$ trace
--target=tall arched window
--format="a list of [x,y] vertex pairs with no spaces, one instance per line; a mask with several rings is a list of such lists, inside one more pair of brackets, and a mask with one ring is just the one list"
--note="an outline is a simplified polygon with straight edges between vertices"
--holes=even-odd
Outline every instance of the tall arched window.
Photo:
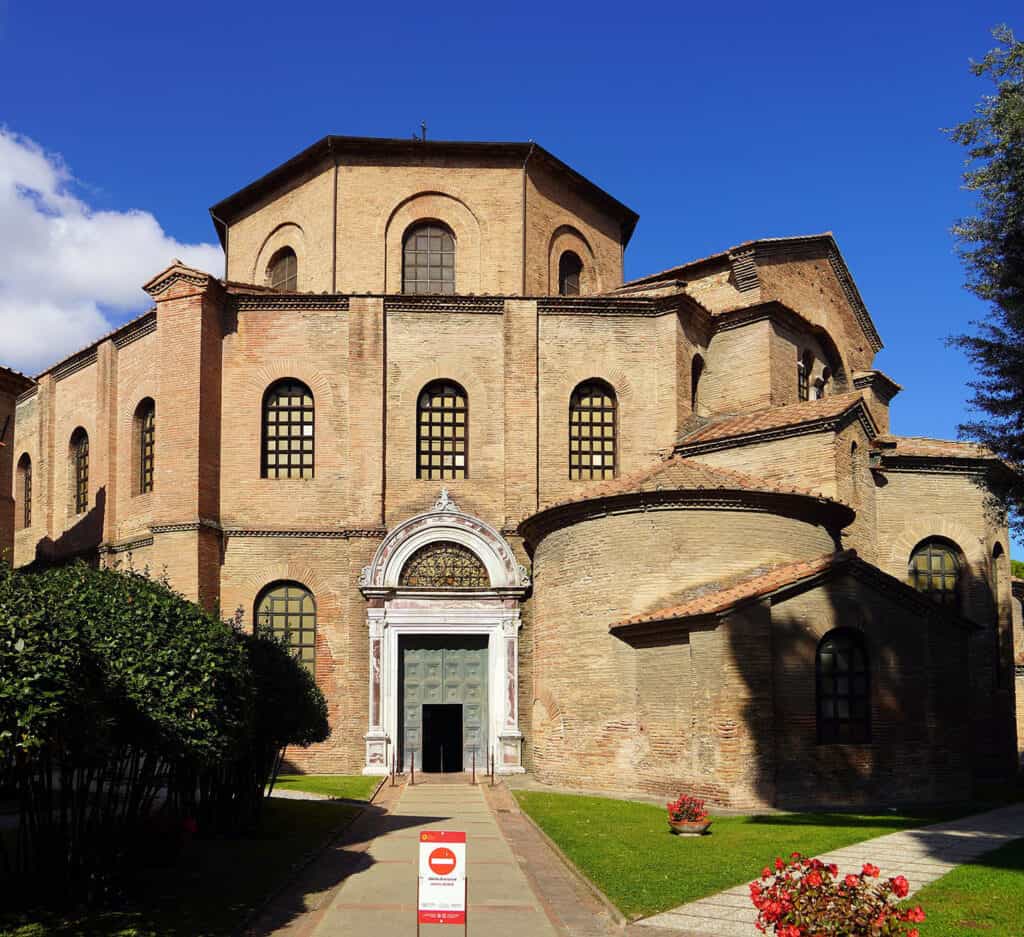
[[1006,670],[1003,665],[1003,636],[1001,590],[1001,568],[1004,561],[1005,552],[1001,544],[997,542],[994,547],[992,554],[991,577],[994,613],[994,654],[995,684],[997,688],[1004,689],[1006,682],[1005,676]]
[[255,621],[257,634],[268,634],[283,639],[298,659],[312,672],[315,666],[316,622],[316,606],[314,598],[307,588],[295,582],[276,582],[265,588],[258,598],[256,606]]
[[297,289],[297,257],[294,250],[289,247],[283,247],[274,253],[268,265],[267,274],[268,285],[274,288],[293,291]]
[[135,414],[135,427],[137,452],[136,485],[139,495],[153,491],[154,485],[155,451],[155,402],[150,398],[146,398],[138,404]]
[[808,350],[801,355],[798,361],[797,371],[798,381],[798,401],[808,401],[810,394],[810,376],[813,369],[814,359],[812,352]]
[[425,479],[460,479],[468,476],[468,400],[465,390],[454,381],[440,380],[427,384],[420,393],[417,404],[417,477]]
[[262,478],[297,478],[308,479],[314,477],[314,397],[306,385],[294,379],[282,379],[266,390],[263,403]]
[[915,548],[910,559],[909,568],[910,583],[917,589],[940,604],[956,608],[959,603],[959,580],[960,566],[959,551],[953,543],[936,538],[932,538],[924,541]]
[[32,462],[28,453],[24,453],[19,460],[17,468],[16,491],[16,500],[20,509],[19,514],[20,526],[25,529],[32,526]]
[[827,633],[819,643],[816,656],[817,730],[819,744],[842,743],[867,743],[870,739],[870,677],[868,657],[863,635],[851,629],[841,628]]
[[84,428],[79,427],[73,432],[70,443],[72,499],[75,514],[81,514],[87,512],[89,501],[89,438]]
[[616,468],[616,398],[614,390],[604,381],[593,379],[579,384],[571,395],[569,411],[569,478],[574,479],[614,479]]
[[574,251],[564,251],[559,258],[559,294],[565,296],[580,295],[580,283],[583,264],[579,256]]
[[399,578],[399,586],[446,588],[489,588],[490,579],[484,564],[470,549],[455,542],[435,541],[418,549],[405,564]]
[[403,240],[403,292],[423,294],[455,294],[455,240],[451,231],[438,222],[428,222],[415,225],[407,230]]
[[699,402],[699,387],[705,364],[703,357],[699,354],[694,354],[691,365],[691,411],[697,414]]

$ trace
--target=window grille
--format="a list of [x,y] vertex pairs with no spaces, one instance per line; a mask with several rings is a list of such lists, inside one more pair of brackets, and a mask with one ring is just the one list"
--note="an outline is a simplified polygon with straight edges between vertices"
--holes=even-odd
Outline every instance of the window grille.
[[32,463],[30,457],[25,453],[20,461],[19,468],[21,476],[22,514],[22,526],[26,528],[31,527],[32,521]]
[[416,225],[408,231],[403,241],[403,292],[418,294],[455,294],[455,240],[450,231],[437,223]]
[[73,477],[75,513],[80,514],[87,512],[89,500],[89,441],[87,433],[80,428],[72,437]]
[[842,629],[826,634],[819,644],[816,657],[818,742],[822,744],[837,743],[864,743],[870,741],[870,710],[868,658],[863,639],[858,632]]
[[258,600],[256,615],[256,629],[258,634],[267,634],[283,639],[299,661],[311,671],[315,670],[316,621],[316,605],[312,594],[304,587],[296,583],[277,583],[267,588]]
[[441,541],[428,544],[415,552],[402,569],[399,581],[400,586],[447,588],[489,588],[490,581],[487,571],[480,559],[468,548],[454,542]]
[[581,260],[575,252],[566,251],[561,254],[559,261],[559,294],[565,296],[574,296],[580,294],[580,282],[583,265]]
[[308,387],[297,380],[287,379],[274,384],[265,395],[263,409],[263,439],[262,478],[314,478],[315,437],[314,428],[314,399]]
[[268,267],[268,278],[270,286],[277,289],[293,291],[297,290],[297,256],[291,248],[285,247],[276,252],[272,258]]
[[957,607],[959,595],[959,561],[956,549],[951,545],[935,540],[929,540],[918,546],[912,554],[909,571],[910,583],[917,589],[941,605]]
[[426,386],[420,394],[417,406],[417,477],[427,479],[460,479],[468,476],[468,400],[465,391],[454,382],[436,381]]
[[155,404],[151,400],[143,405],[139,417],[139,493],[147,493],[153,491],[154,486],[155,442]]
[[569,478],[574,479],[610,479],[615,477],[616,465],[616,400],[614,392],[607,384],[599,381],[588,381],[579,385],[574,391],[570,400],[569,429]]
[[798,400],[802,402],[809,400],[810,394],[810,375],[813,368],[813,355],[808,351],[803,354],[798,363],[797,369],[798,373]]

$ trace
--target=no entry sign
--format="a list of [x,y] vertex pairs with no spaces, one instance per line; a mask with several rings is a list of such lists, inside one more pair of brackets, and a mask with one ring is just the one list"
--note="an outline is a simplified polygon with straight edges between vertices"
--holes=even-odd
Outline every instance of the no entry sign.
[[417,911],[419,924],[466,924],[466,836],[465,832],[425,831],[420,836],[418,906]]

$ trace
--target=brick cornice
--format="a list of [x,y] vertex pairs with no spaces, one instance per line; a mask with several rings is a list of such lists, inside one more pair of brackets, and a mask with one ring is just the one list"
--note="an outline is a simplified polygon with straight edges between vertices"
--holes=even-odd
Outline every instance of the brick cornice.
[[319,529],[287,528],[289,529],[225,527],[223,531],[225,537],[252,538],[321,539],[382,539],[387,533],[386,528],[381,527],[365,528]]

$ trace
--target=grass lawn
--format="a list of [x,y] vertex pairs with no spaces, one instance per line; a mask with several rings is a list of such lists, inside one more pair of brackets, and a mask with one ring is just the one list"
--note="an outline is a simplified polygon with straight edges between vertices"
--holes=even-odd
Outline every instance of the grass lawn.
[[961,866],[914,895],[908,904],[921,904],[927,915],[927,921],[919,926],[921,937],[1020,937],[1024,932],[1024,840],[1018,840],[982,857],[977,863]]
[[247,914],[281,883],[293,865],[309,851],[325,842],[329,835],[360,810],[356,806],[320,801],[271,800],[265,806],[266,813],[262,827],[256,834],[230,839],[194,839],[174,867],[144,870],[129,887],[130,903],[124,910],[63,917],[44,912],[18,915],[0,912],[0,937],[215,937],[235,934]]
[[300,791],[356,800],[367,801],[382,779],[378,777],[335,775],[280,775],[274,789]]
[[710,835],[697,838],[676,837],[669,832],[664,808],[630,801],[540,792],[516,791],[520,806],[628,918],[646,916],[757,878],[766,863],[795,851],[813,855],[908,827],[937,822],[964,812],[871,815],[815,813],[756,816],[714,817]]

